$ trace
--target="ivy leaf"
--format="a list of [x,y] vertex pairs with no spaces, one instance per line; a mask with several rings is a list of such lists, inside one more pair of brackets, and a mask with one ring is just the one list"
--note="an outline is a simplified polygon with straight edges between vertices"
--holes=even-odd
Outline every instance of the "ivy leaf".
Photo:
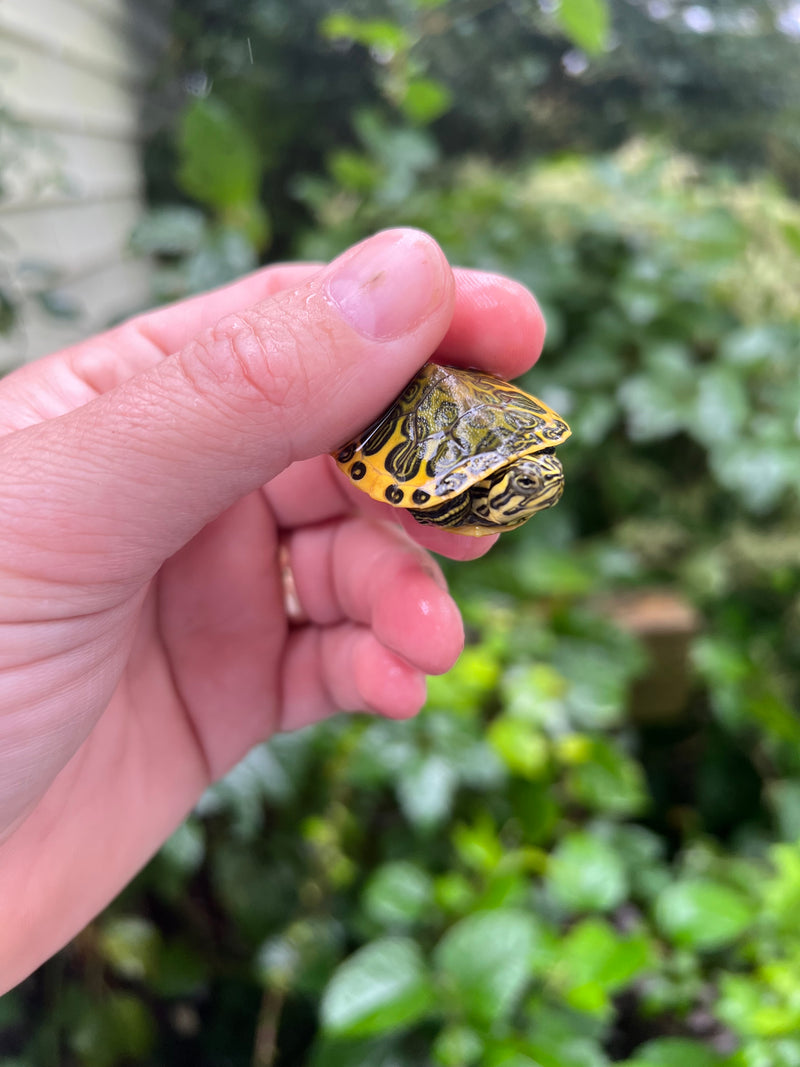
[[452,103],[452,95],[446,85],[436,80],[428,78],[417,78],[409,82],[401,102],[401,108],[403,112],[411,121],[424,125],[432,122],[448,111]]
[[484,1044],[479,1035],[471,1028],[455,1024],[451,1024],[443,1029],[438,1036],[432,1050],[435,1062],[443,1067],[466,1067],[466,1065],[479,1064],[484,1050]]
[[349,40],[380,52],[394,53],[409,49],[411,42],[408,33],[398,24],[388,20],[378,19],[362,19],[345,12],[335,12],[322,20],[319,27],[322,36],[330,40]]
[[775,506],[784,492],[791,487],[796,492],[800,485],[798,477],[798,463],[800,451],[794,442],[787,445],[768,443],[753,443],[747,440],[730,444],[726,448],[717,450],[711,456],[713,471],[719,483],[734,492],[751,513],[762,513]]
[[433,882],[429,874],[419,866],[407,861],[398,861],[385,864],[377,869],[366,886],[363,899],[364,909],[371,919],[384,926],[407,926],[417,921],[429,910],[433,900]]
[[573,43],[592,55],[598,54],[606,47],[609,24],[609,11],[605,0],[561,0],[557,13],[558,20],[563,30]]
[[549,747],[546,739],[536,727],[526,721],[506,715],[500,715],[490,725],[487,732],[488,740],[494,750],[511,772],[524,778],[537,779],[544,777],[547,769],[549,757]]
[[711,879],[692,878],[673,883],[664,889],[656,900],[655,911],[656,922],[664,934],[677,945],[698,950],[716,949],[736,939],[750,926],[755,914],[753,905],[741,892]]
[[637,815],[646,807],[648,799],[642,767],[623,751],[599,736],[588,741],[586,758],[570,769],[566,777],[566,785],[571,796],[589,809],[618,816]]
[[455,924],[442,938],[435,951],[434,960],[437,971],[468,1017],[485,1025],[508,1017],[534,971],[534,953],[543,936],[541,927],[533,916],[520,910],[507,908],[474,913]]
[[699,378],[696,402],[696,417],[693,431],[698,440],[710,447],[727,444],[740,436],[748,414],[748,398],[744,381],[727,367],[714,367],[704,372]]
[[137,224],[131,236],[131,247],[137,253],[144,255],[159,255],[174,256],[187,255],[197,251],[201,246],[205,233],[206,224],[202,212],[195,208],[179,205],[168,205],[150,211]]
[[119,974],[129,979],[142,980],[154,970],[160,946],[160,939],[158,931],[152,923],[141,916],[127,916],[111,917],[101,929],[98,941],[101,954],[107,963]]
[[723,1062],[722,1058],[705,1044],[690,1039],[680,1038],[659,1038],[645,1043],[637,1048],[634,1058],[626,1061],[619,1067],[719,1067]]
[[149,1061],[156,1038],[155,1021],[149,1008],[142,1000],[132,994],[121,992],[111,992],[99,998],[95,997],[81,1004],[76,1017],[70,1020],[69,1044],[81,1063],[91,1063],[93,1067],[112,1067],[126,1059],[130,1062]]
[[417,943],[405,938],[385,938],[370,943],[357,951],[340,965],[334,973],[323,995],[321,1010],[323,1027],[328,1033],[343,1036],[362,1036],[382,1033],[412,1024],[427,1014],[434,1001],[434,994],[426,966]]
[[570,911],[608,911],[619,905],[625,897],[628,890],[628,883],[623,861],[612,846],[589,832],[577,831],[564,837],[552,854],[548,871],[547,880],[550,892],[556,902]]
[[269,238],[269,218],[259,199],[259,194],[263,165],[254,137],[232,110],[219,99],[195,99],[183,113],[179,134],[180,165],[177,176],[181,188],[199,202],[215,210],[226,224],[244,234],[257,247],[263,247]]
[[652,946],[644,934],[623,937],[605,921],[593,918],[585,920],[574,927],[559,945],[555,953],[551,970],[553,982],[565,990],[565,999],[572,1007],[590,1014],[600,1015],[607,1010],[610,997],[616,991],[623,988],[651,964],[653,956]]
[[192,102],[182,116],[179,141],[181,160],[178,179],[184,191],[199,201],[215,208],[222,208],[252,200],[257,194],[260,175],[260,166],[254,140],[230,109],[217,99],[197,99]]
[[453,797],[457,784],[457,776],[450,762],[443,757],[434,753],[420,759],[416,764],[401,775],[397,784],[398,799],[403,812],[411,823],[419,827],[432,827],[440,823],[450,815]]

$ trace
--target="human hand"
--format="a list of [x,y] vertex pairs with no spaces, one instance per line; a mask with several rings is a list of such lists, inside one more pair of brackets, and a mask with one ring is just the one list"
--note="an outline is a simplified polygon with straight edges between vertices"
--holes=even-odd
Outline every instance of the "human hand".
[[[0,383],[0,992],[17,982],[70,938],[106,904],[184,818],[204,789],[267,735],[320,720],[338,710],[368,710],[398,718],[414,714],[424,701],[424,675],[448,670],[463,645],[460,617],[425,546],[455,558],[474,558],[492,544],[424,527],[353,490],[326,454],[377,416],[430,356],[515,376],[539,354],[545,327],[531,294],[506,278],[450,269],[434,241],[416,231],[387,231],[350,250],[327,267],[307,263],[270,267],[222,290],[143,316],[88,342],[21,368]],[[304,618],[298,626],[286,618],[279,546],[288,552]]]

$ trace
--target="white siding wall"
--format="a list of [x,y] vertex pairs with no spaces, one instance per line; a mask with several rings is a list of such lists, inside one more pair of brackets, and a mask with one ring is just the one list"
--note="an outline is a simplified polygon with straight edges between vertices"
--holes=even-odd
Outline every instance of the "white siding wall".
[[80,317],[72,323],[51,318],[28,296],[20,329],[9,338],[0,337],[0,369],[75,341],[147,302],[149,264],[133,258],[126,249],[131,229],[141,213],[140,106],[156,58],[162,53],[166,37],[166,0],[0,0],[0,106],[22,124],[16,133],[0,129],[0,151],[5,189],[0,204],[0,263],[15,277],[18,296],[41,283],[41,269],[29,269],[30,263],[57,270],[58,289],[80,307]]

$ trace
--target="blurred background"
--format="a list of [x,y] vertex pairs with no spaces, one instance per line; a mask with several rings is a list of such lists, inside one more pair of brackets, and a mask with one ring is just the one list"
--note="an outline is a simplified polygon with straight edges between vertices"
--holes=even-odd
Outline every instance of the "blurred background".
[[544,358],[523,383],[569,419],[575,435],[560,451],[568,479],[564,499],[476,563],[447,569],[468,624],[468,646],[455,670],[430,684],[427,708],[414,723],[348,717],[265,744],[214,789],[134,884],[63,953],[0,1003],[0,1062],[9,1067],[172,1065],[215,1067],[795,1067],[800,1064],[800,384],[800,5],[794,0],[365,0],[345,6],[325,0],[7,0],[0,10],[0,348],[7,367],[149,305],[217,285],[274,258],[327,257],[387,224],[427,228],[455,262],[513,274],[536,291],[550,325]]

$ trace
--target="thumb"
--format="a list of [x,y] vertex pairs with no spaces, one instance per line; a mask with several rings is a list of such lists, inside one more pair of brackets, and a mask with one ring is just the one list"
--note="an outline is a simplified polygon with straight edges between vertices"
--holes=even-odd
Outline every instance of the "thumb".
[[150,573],[226,507],[270,479],[291,462],[331,450],[377,415],[433,352],[447,330],[453,311],[454,284],[449,265],[433,239],[415,230],[384,231],[349,250],[300,287],[279,294],[218,322],[172,356],[71,413],[0,439],[0,513],[8,518],[0,544],[11,534],[18,544],[37,545],[58,572],[58,560],[79,545],[68,569],[71,580],[96,577],[97,555],[103,555],[104,574],[136,579]]

